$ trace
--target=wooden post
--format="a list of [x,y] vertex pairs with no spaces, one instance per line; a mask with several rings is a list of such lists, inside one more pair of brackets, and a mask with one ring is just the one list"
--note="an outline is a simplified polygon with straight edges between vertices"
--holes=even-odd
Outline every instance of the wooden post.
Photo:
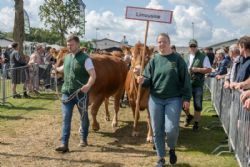
[[[139,116],[140,104],[141,88],[141,84],[139,84],[137,95],[136,102],[135,116],[134,123],[134,128],[137,127]],[[140,76],[142,75],[144,68],[144,64],[145,64],[144,62],[146,50],[147,38],[148,33],[149,21],[146,21],[146,29],[144,39],[144,46],[143,53],[141,61],[141,65]]]

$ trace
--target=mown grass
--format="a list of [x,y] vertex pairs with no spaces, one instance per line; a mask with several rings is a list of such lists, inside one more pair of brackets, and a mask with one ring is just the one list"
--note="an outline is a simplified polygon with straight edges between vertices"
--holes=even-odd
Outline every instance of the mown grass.
[[[41,94],[40,96],[29,99],[11,99],[7,100],[13,105],[8,104],[0,107],[0,166],[62,166],[105,166],[109,167],[128,166],[154,166],[157,158],[151,144],[145,143],[146,135],[146,112],[141,112],[140,131],[140,137],[131,137],[133,120],[132,113],[128,107],[120,110],[119,117],[119,127],[115,130],[111,128],[111,122],[106,122],[105,119],[103,105],[98,114],[98,119],[102,128],[98,133],[90,130],[89,141],[90,146],[85,148],[79,148],[77,145],[79,141],[78,129],[79,123],[78,114],[74,113],[72,124],[72,131],[70,141],[70,153],[63,155],[55,153],[54,149],[60,142],[61,120],[60,101],[52,94]],[[210,153],[225,139],[226,135],[221,127],[210,129],[207,126],[213,121],[219,120],[213,116],[216,112],[203,112],[201,125],[202,127],[199,132],[192,132],[192,126],[183,128],[184,115],[182,115],[180,125],[180,134],[177,149],[178,163],[174,166],[189,167],[207,167],[211,166],[226,167],[231,167],[238,166],[233,154],[223,154],[219,157]],[[211,103],[208,99],[203,102],[205,111],[211,107]],[[110,109],[112,112],[112,105]]]

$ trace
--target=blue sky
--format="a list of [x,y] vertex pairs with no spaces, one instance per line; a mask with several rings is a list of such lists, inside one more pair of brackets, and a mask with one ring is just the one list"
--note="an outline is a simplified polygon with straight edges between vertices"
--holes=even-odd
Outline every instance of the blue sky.
[[[244,35],[250,35],[250,22],[248,18],[250,15],[250,0],[168,0],[82,0],[86,5],[86,34],[84,39],[89,40],[97,38],[100,39],[107,37],[113,40],[120,41],[125,34],[130,45],[138,41],[143,41],[145,28],[145,23],[141,21],[127,20],[125,18],[125,10],[126,6],[145,7],[160,9],[172,10],[174,13],[174,20],[172,24],[166,24],[150,22],[148,38],[148,44],[155,44],[155,39],[158,33],[165,32],[170,35],[172,43],[181,46],[186,46],[190,38],[192,38],[192,21],[194,24],[194,36],[198,41],[200,46],[206,46],[215,43],[240,37]],[[0,30],[5,32],[13,29],[14,12],[13,8],[14,4],[14,0],[0,0]],[[24,6],[30,17],[31,27],[44,27],[38,15],[39,7],[45,0],[24,0]]]

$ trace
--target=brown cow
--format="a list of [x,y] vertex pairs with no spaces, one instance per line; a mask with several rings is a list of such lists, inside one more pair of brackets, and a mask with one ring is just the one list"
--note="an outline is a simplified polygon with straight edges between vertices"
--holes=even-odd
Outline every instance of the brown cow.
[[[91,104],[91,112],[93,120],[92,125],[92,129],[96,131],[100,130],[100,126],[98,122],[96,117],[100,106],[103,102],[104,100],[109,98],[111,96],[115,97],[114,98],[114,108],[115,112],[112,123],[112,126],[115,127],[118,125],[118,119],[119,103],[122,95],[124,91],[124,85],[126,78],[126,77],[128,70],[126,63],[123,61],[118,57],[102,54],[92,54],[91,57],[96,73],[96,79],[95,83],[91,88],[89,92],[89,104]],[[109,120],[109,113],[107,109],[106,110],[106,120]]]
[[119,103],[124,90],[124,85],[126,78],[126,77],[128,70],[126,64],[119,58],[113,56],[101,55],[96,54],[91,56],[95,68],[96,74],[96,80],[89,93],[89,99],[92,104],[91,111],[91,112],[93,119],[92,128],[95,130],[99,130],[99,124],[97,121],[96,116],[99,108],[105,98],[109,98],[110,96],[114,96],[114,104],[115,114],[113,118],[112,125],[113,127],[117,126],[117,124],[118,116],[117,116],[119,109]]
[[[131,63],[131,67],[127,75],[126,81],[125,84],[125,90],[128,96],[129,102],[133,112],[134,119],[135,119],[135,112],[137,96],[138,88],[138,84],[136,80],[137,76],[135,72],[136,68],[141,65],[141,57],[142,59],[144,45],[139,43],[138,43],[128,51],[126,52],[132,55]],[[147,109],[148,119],[147,117],[148,130],[147,137],[147,141],[152,142],[152,128],[150,122],[150,115],[148,109],[149,89],[143,88],[142,86],[141,93],[141,97],[139,102],[140,110],[144,110]],[[153,50],[146,47],[145,56],[145,65],[147,64],[153,51]],[[139,117],[138,116],[138,120],[133,120],[137,123],[135,124],[134,125],[132,135],[133,136],[138,136],[139,134],[137,125],[135,128],[139,119]]]

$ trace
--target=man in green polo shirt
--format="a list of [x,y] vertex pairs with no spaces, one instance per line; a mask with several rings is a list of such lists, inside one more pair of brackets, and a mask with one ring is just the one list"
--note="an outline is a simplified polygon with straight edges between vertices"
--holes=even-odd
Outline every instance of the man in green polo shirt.
[[203,91],[203,87],[205,78],[205,74],[212,72],[211,65],[207,56],[198,50],[198,44],[196,40],[192,38],[189,42],[189,53],[185,58],[187,65],[189,70],[192,88],[192,92],[194,108],[194,117],[190,114],[189,110],[185,110],[186,115],[187,115],[186,119],[185,126],[188,126],[191,122],[193,118],[195,122],[193,126],[193,131],[197,131],[199,129],[199,125],[198,124],[201,118],[202,105]]
[[[61,92],[62,92],[62,118],[63,118],[61,146],[57,147],[55,151],[64,153],[69,151],[68,144],[70,135],[72,114],[74,106],[77,105],[80,114],[81,126],[81,137],[80,146],[88,146],[87,140],[89,127],[89,121],[87,109],[87,98],[83,106],[79,106],[79,100],[88,92],[95,81],[96,75],[94,67],[92,61],[87,54],[83,53],[80,49],[80,41],[78,37],[74,35],[70,35],[67,40],[67,46],[69,53],[65,56],[64,61],[64,65],[55,69],[58,71],[64,71],[64,81]],[[80,93],[72,98],[71,97],[76,91],[80,90]]]

